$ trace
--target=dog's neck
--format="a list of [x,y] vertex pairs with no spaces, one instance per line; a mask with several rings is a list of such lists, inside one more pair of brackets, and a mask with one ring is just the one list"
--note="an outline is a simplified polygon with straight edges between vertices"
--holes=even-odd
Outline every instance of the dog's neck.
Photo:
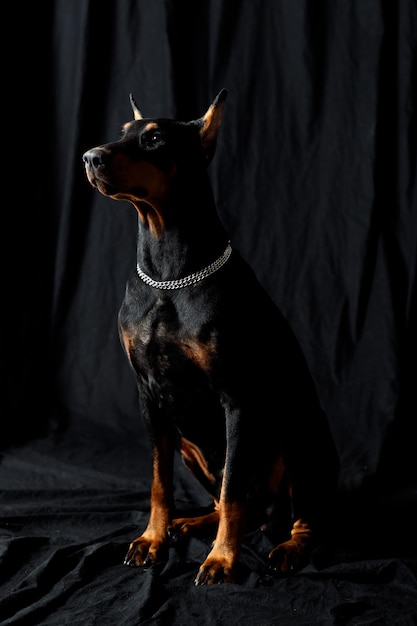
[[[220,259],[227,249],[228,237],[217,212],[210,184],[203,178],[188,186],[186,195],[181,189],[181,185],[174,185],[167,199],[162,203],[141,202],[139,207],[134,203],[139,213],[137,247],[137,262],[140,269],[148,276],[157,281],[170,281],[179,279],[204,269]],[[153,225],[157,218],[162,226],[157,233]]]

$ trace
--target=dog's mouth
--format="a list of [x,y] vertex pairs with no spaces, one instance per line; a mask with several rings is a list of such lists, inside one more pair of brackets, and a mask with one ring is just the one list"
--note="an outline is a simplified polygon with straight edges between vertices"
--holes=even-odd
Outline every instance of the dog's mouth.
[[95,187],[104,195],[108,196],[112,196],[118,193],[118,189],[113,185],[107,182],[100,179],[94,178],[92,183],[94,187]]
[[121,189],[106,181],[98,178],[94,178],[90,181],[92,186],[98,189],[98,191],[104,195],[117,199],[121,199],[132,200],[138,199],[138,200],[146,198],[149,194],[147,189],[143,187],[139,187],[126,190]]

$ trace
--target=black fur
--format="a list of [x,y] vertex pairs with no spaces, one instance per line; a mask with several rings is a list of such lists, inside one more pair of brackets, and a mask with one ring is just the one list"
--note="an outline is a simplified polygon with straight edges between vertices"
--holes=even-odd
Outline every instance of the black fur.
[[[141,412],[152,441],[154,454],[150,520],[147,528],[129,547],[125,563],[138,566],[151,564],[162,558],[172,532],[183,535],[205,523],[219,523],[212,550],[197,574],[196,585],[235,581],[241,541],[249,522],[266,525],[276,520],[287,523],[286,536],[269,555],[269,564],[274,571],[289,572],[305,564],[311,546],[326,526],[332,495],[337,484],[338,462],[330,431],[303,354],[289,325],[235,249],[222,267],[198,283],[175,289],[161,289],[144,283],[135,268],[129,279],[119,317],[120,336],[138,383]],[[227,91],[222,90],[202,118],[187,123],[166,119],[143,119],[132,98],[135,120],[125,125],[121,140],[91,149],[83,155],[88,181],[106,196],[133,203],[139,215],[137,261],[142,271],[156,281],[173,281],[205,268],[221,256],[229,241],[216,209],[206,167],[214,154]],[[173,448],[179,449],[187,465],[214,498],[214,513],[203,518],[173,519]]]

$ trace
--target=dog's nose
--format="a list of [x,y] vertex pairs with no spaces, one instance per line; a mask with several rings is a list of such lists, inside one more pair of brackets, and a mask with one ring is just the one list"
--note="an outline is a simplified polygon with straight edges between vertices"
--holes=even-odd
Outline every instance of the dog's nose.
[[98,148],[94,148],[84,153],[82,158],[84,163],[89,166],[93,170],[104,164],[106,159],[106,153],[102,149]]

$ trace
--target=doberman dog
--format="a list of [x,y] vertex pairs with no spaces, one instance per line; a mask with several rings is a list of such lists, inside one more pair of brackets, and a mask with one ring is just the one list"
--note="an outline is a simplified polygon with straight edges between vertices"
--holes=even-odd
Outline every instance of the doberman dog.
[[[244,533],[253,525],[286,529],[266,560],[266,570],[287,574],[305,566],[312,547],[329,521],[331,494],[335,492],[338,472],[338,458],[329,427],[319,402],[313,379],[294,333],[243,257],[232,247],[217,210],[207,168],[215,151],[227,94],[223,88],[202,117],[186,122],[162,118],[144,118],[131,94],[130,101],[135,117],[123,126],[121,139],[88,150],[83,157],[88,182],[105,196],[133,204],[138,214],[137,265],[129,278],[119,316],[120,339],[138,384],[140,411],[151,440],[153,453],[150,515],[146,530],[130,544],[124,563],[133,566],[149,566],[162,560],[173,535],[178,538],[207,524],[213,524],[215,535],[211,550],[196,574],[195,585],[239,581],[238,566]],[[174,518],[173,483],[175,448],[179,451],[186,466],[213,497],[213,508],[199,517]]]

